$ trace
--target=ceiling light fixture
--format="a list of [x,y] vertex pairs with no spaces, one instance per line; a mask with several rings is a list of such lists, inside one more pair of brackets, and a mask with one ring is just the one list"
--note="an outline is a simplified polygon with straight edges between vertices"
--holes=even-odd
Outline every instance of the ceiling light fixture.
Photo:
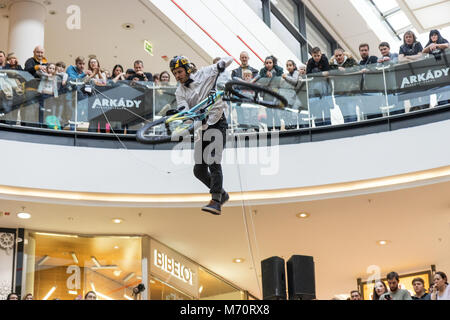
[[310,215],[307,213],[305,212],[301,212],[297,214],[296,215],[297,218],[304,219],[309,218]]
[[53,293],[56,289],[56,286],[55,286],[53,287],[52,287],[43,299],[44,300],[48,300],[48,299]]
[[50,257],[47,255],[43,256],[38,262],[37,265],[40,266],[46,262]]
[[78,292],[73,290],[69,290],[68,293],[69,294],[73,295],[77,295],[78,293]]
[[124,282],[128,282],[131,278],[135,276],[135,273],[133,272],[129,274],[124,278],[123,279]]
[[123,222],[123,219],[119,218],[114,218],[112,221],[114,222],[112,223],[119,224]]
[[117,277],[119,277],[121,275],[122,271],[120,270],[116,270],[112,273]]
[[381,240],[377,241],[377,244],[381,246],[383,246],[387,245],[390,241],[386,240]]
[[236,258],[232,260],[234,261],[232,262],[237,263],[242,263],[246,260],[242,258]]
[[18,213],[17,212],[17,217],[21,219],[29,219],[31,218],[31,214],[26,212],[25,211],[25,207],[22,207],[22,211]]
[[74,235],[57,234],[49,233],[36,232],[35,234],[37,235],[52,236],[59,237],[63,237],[78,238],[78,236]]

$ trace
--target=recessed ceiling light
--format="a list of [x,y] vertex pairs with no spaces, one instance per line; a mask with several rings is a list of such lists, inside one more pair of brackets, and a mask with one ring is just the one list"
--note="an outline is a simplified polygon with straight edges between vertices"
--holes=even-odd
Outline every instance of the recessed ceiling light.
[[31,218],[31,214],[26,212],[25,211],[25,207],[22,207],[22,211],[17,214],[17,217],[21,219],[29,219]]
[[119,218],[115,218],[111,221],[113,221],[113,223],[119,224],[123,222],[123,219]]
[[301,212],[297,214],[296,215],[297,218],[304,219],[309,218],[310,215],[307,213],[305,212]]
[[134,25],[130,23],[126,23],[122,25],[122,28],[126,30],[129,30],[134,29]]
[[113,274],[117,277],[119,277],[121,275],[122,271],[120,270],[117,270],[113,271]]
[[116,245],[115,247],[114,245],[114,249],[119,249],[119,246]]
[[17,214],[17,217],[21,219],[29,219],[31,218],[31,214],[29,214],[31,213],[21,212]]
[[377,244],[381,246],[384,246],[388,244],[390,242],[387,240],[381,240],[377,241]]
[[242,258],[236,258],[232,260],[234,261],[232,262],[237,263],[242,263],[246,260]]

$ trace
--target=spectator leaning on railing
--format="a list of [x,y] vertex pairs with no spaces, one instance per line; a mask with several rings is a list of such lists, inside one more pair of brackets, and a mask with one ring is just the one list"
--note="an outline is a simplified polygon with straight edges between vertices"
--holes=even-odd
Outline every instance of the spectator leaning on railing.
[[127,80],[134,81],[142,81],[149,82],[153,81],[153,77],[151,73],[144,72],[144,66],[143,61],[137,59],[134,63],[134,74],[127,78]]
[[407,31],[403,37],[403,44],[400,48],[399,53],[399,62],[410,62],[418,60],[422,58],[422,54],[423,48],[421,44],[417,39],[416,35],[411,31]]
[[232,78],[236,77],[239,78],[243,79],[243,71],[248,70],[252,71],[252,78],[256,77],[258,74],[258,70],[257,70],[253,68],[249,65],[249,56],[247,52],[244,51],[240,53],[240,58],[241,64],[239,68],[233,70],[232,73]]
[[77,57],[75,61],[75,65],[68,66],[67,71],[66,71],[68,75],[70,80],[77,80],[82,79],[86,77],[86,73],[84,72],[85,64],[85,58],[80,56],[81,57]]
[[23,71],[23,69],[19,63],[17,58],[15,54],[14,53],[10,53],[7,57],[7,64],[5,65],[5,69],[20,71]]
[[345,69],[354,67],[359,65],[358,64],[357,62],[350,53],[344,52],[344,50],[340,48],[339,48],[334,51],[334,56],[329,60],[331,70],[335,70],[337,69],[341,71],[345,71]]
[[398,61],[398,54],[396,53],[391,53],[390,50],[390,46],[388,42],[382,42],[381,44],[380,42],[379,48],[381,55],[382,56],[378,59],[378,63],[391,63],[396,64]]
[[312,58],[309,59],[307,65],[307,74],[323,72],[329,71],[330,69],[329,61],[325,54],[321,54],[321,49],[317,47],[314,47],[311,52]]
[[362,66],[366,66],[370,64],[374,64],[377,63],[378,59],[376,56],[370,56],[370,48],[368,44],[366,43],[362,43],[364,44],[360,44],[359,49],[360,55],[362,59],[359,64]]
[[47,59],[44,57],[45,51],[43,47],[39,46],[38,46],[33,50],[34,56],[30,58],[26,61],[24,70],[28,72],[33,76],[36,78],[37,77],[37,71],[40,70],[44,72],[46,72],[46,67],[48,63]]
[[423,53],[428,54],[426,53],[432,54],[436,57],[437,57],[447,49],[449,48],[449,41],[443,38],[438,30],[431,30],[429,36],[429,41],[423,51]]

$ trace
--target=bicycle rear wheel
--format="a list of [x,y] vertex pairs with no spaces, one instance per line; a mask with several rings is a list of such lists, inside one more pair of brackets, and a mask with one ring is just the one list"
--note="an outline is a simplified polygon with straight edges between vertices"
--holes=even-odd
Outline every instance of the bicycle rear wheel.
[[225,100],[233,102],[244,103],[251,103],[261,105],[270,108],[279,109],[283,109],[289,105],[286,98],[268,88],[252,83],[241,81],[232,80],[226,83],[225,88]]

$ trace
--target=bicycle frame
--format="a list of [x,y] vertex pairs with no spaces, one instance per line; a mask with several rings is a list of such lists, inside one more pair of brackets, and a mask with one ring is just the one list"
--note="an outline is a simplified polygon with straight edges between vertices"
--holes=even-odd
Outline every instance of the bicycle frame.
[[[168,124],[175,121],[182,121],[190,119],[204,120],[208,114],[209,110],[211,109],[215,102],[224,96],[224,91],[218,91],[213,95],[208,97],[192,108],[188,110],[180,112],[166,119],[165,124]],[[206,109],[204,113],[199,114],[198,111],[203,108]]]

